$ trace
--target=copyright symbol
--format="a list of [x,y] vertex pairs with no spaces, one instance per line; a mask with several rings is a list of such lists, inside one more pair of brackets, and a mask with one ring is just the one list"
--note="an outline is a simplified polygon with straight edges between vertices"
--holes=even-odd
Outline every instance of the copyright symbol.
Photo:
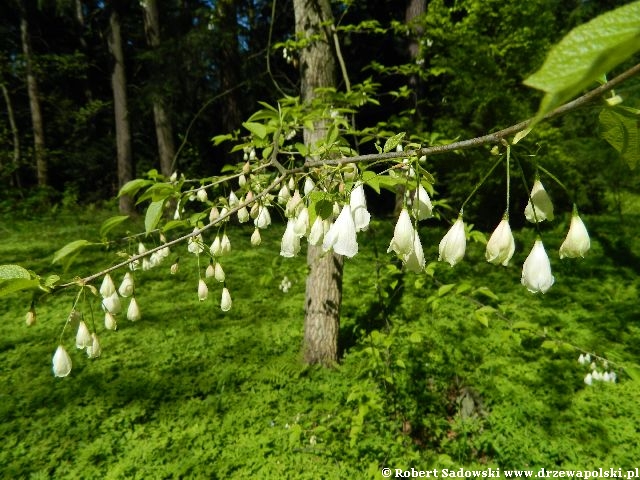
[[391,477],[392,473],[392,470],[389,468],[382,468],[381,472],[383,477],[387,478]]

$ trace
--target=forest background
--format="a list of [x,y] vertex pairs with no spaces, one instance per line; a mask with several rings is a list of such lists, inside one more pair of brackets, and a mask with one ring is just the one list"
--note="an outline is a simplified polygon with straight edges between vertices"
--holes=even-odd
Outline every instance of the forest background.
[[[557,296],[514,313],[531,301],[528,292],[515,292],[483,266],[437,271],[426,295],[414,277],[407,281],[397,268],[378,267],[372,294],[364,265],[354,265],[345,280],[346,297],[371,294],[364,306],[346,303],[342,326],[343,362],[337,373],[301,366],[296,352],[300,344],[300,287],[278,306],[262,307],[277,324],[256,327],[269,345],[266,370],[243,367],[236,363],[263,358],[265,343],[235,350],[233,343],[247,344],[246,331],[227,319],[224,347],[197,361],[195,378],[176,385],[159,379],[178,373],[191,337],[176,339],[155,366],[159,383],[140,388],[124,373],[146,357],[142,344],[135,355],[121,348],[118,364],[79,370],[103,404],[96,412],[91,393],[77,394],[81,384],[60,386],[38,372],[32,388],[22,391],[21,359],[51,347],[37,331],[26,343],[15,312],[25,310],[24,297],[8,303],[13,332],[3,340],[4,372],[11,387],[2,413],[8,442],[0,461],[13,476],[58,477],[89,469],[97,474],[133,476],[166,469],[162,476],[208,474],[223,476],[262,472],[304,471],[312,479],[320,472],[339,477],[366,470],[374,477],[382,465],[491,466],[632,467],[638,432],[622,422],[632,414],[637,385],[630,374],[596,392],[586,391],[576,354],[596,351],[633,371],[637,267],[632,219],[637,213],[637,174],[600,136],[599,104],[593,104],[538,127],[523,149],[568,186],[573,195],[549,185],[554,202],[569,206],[574,199],[591,224],[597,247],[583,266],[560,267],[566,283]],[[91,235],[77,223],[94,223],[115,213],[112,199],[126,182],[153,169],[168,177],[176,170],[191,178],[211,177],[242,161],[242,154],[211,138],[238,131],[262,101],[273,105],[285,95],[299,96],[300,82],[293,30],[293,11],[287,3],[231,0],[212,2],[77,2],[6,2],[0,7],[1,51],[0,80],[5,104],[0,132],[0,209],[7,240],[0,263],[25,263],[28,268],[50,269],[44,259],[73,236]],[[550,47],[572,28],[626,2],[567,2],[421,1],[334,2],[340,49],[351,85],[360,85],[375,98],[353,114],[353,121],[375,141],[404,130],[412,141],[433,145],[493,132],[536,114],[540,95],[521,82],[541,66]],[[433,245],[459,206],[486,171],[489,151],[484,148],[430,158],[442,217],[432,236]],[[490,231],[504,207],[501,176],[490,177],[465,208],[477,230]],[[385,219],[368,238],[370,262],[377,265],[391,235],[396,198],[390,193],[368,197],[373,215]],[[305,266],[252,257],[267,265],[260,278],[264,288],[287,275],[301,285]],[[38,438],[50,419],[69,434],[72,449]],[[201,308],[193,315],[178,314],[195,333],[204,329]],[[47,229],[58,243],[37,244],[32,237],[35,228]],[[633,80],[616,92],[632,103],[639,83]],[[512,211],[525,210],[527,191],[512,195]],[[130,439],[138,448],[114,465],[107,457],[123,454]],[[91,272],[102,267],[98,254],[81,264]],[[486,313],[502,318],[503,327],[485,327]],[[607,297],[606,314],[590,296],[595,291]],[[237,321],[253,316],[251,306],[240,306]],[[168,321],[162,335],[180,336],[177,326]],[[173,420],[167,397],[185,411]],[[197,351],[212,349],[212,340],[203,334]],[[199,460],[180,459],[198,443]],[[158,290],[176,289],[157,273]],[[238,284],[253,281],[237,264]],[[149,318],[163,317],[162,299],[156,305]],[[210,371],[223,357],[230,362],[223,370]],[[86,407],[73,414],[63,408],[70,403]],[[136,208],[120,199],[119,209],[132,213]],[[512,227],[523,227],[525,218],[513,215]],[[360,153],[375,153],[372,144],[363,142]],[[237,407],[252,393],[258,403]],[[140,336],[134,325],[119,334]],[[533,233],[524,231],[522,243],[532,242]],[[248,287],[235,296],[255,297]],[[561,234],[568,216],[551,233]],[[544,440],[536,446],[527,431]],[[278,244],[275,232],[264,243]],[[32,423],[27,412],[40,411]],[[79,461],[68,455],[81,449]],[[163,460],[159,447],[171,451]],[[538,395],[536,405],[523,406]],[[533,364],[519,364],[519,355]]]

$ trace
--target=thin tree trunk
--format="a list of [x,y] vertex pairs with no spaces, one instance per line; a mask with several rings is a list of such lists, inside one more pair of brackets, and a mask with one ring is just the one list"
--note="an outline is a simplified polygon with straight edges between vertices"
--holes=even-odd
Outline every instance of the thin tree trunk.
[[[161,95],[156,92],[152,98],[154,118],[158,149],[160,164],[160,170],[162,174],[168,177],[172,174],[173,166],[173,161],[175,154],[175,146],[173,136],[173,131],[168,108]],[[145,32],[148,45],[155,50],[160,44],[160,27],[158,7],[156,0],[147,0],[141,3],[143,8]],[[163,73],[154,68],[154,74],[157,76]]]
[[13,156],[11,168],[12,172],[11,177],[11,184],[14,186],[20,187],[20,180],[18,172],[18,166],[20,165],[21,149],[19,133],[8,89],[4,83],[0,83],[0,88],[2,91],[6,106],[9,123],[12,135],[13,147]]
[[[308,246],[307,262],[309,269],[306,286],[305,313],[304,358],[307,363],[314,364],[333,365],[337,360],[337,346],[342,295],[343,257],[332,252],[323,253],[321,247]],[[300,60],[302,98],[308,103],[314,98],[316,89],[322,87],[335,87],[336,63],[334,54],[331,48],[330,37],[323,24],[333,19],[329,0],[294,0],[295,28],[296,34],[305,38],[320,37],[301,51]],[[311,145],[325,137],[326,126],[320,121],[313,130],[304,129],[304,144]]]
[[27,86],[33,131],[34,143],[34,154],[36,162],[36,167],[37,181],[39,186],[46,186],[48,183],[48,168],[45,149],[44,131],[37,80],[34,69],[33,62],[33,56],[30,39],[26,6],[23,7],[20,24],[22,49],[25,59],[27,78]]
[[[118,185],[119,188],[129,181],[133,179],[131,136],[130,131],[124,62],[119,14],[113,7],[110,17],[110,31],[108,37],[108,44],[113,60],[111,79],[113,93],[116,134]],[[122,213],[129,214],[134,212],[133,202],[129,195],[119,197],[119,208]]]

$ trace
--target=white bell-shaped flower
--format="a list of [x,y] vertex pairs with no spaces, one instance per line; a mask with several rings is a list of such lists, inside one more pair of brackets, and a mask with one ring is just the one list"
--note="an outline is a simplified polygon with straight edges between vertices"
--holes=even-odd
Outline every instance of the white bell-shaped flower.
[[134,291],[134,282],[132,274],[130,272],[126,272],[122,282],[118,290],[120,296],[124,297],[128,297],[132,295]]
[[100,357],[101,353],[101,348],[98,337],[95,333],[91,334],[92,341],[91,345],[86,347],[87,356],[90,358],[96,358]]
[[221,241],[219,235],[216,235],[216,236],[210,247],[210,251],[211,255],[215,257],[219,257],[223,254]]
[[205,271],[205,278],[210,278],[214,277],[215,273],[215,268],[213,264],[214,263],[209,263]]
[[222,207],[220,211],[220,218],[222,222],[228,222],[229,220],[229,211],[227,207]]
[[213,206],[210,211],[209,216],[209,223],[213,223],[220,217],[220,213],[219,209],[215,206]]
[[417,273],[423,272],[425,265],[425,260],[423,250],[419,236],[417,231],[414,231],[414,235],[413,246],[412,252],[408,254],[403,257],[403,262],[407,270]]
[[282,205],[286,205],[286,204],[291,197],[291,194],[289,189],[287,185],[283,184],[279,191],[277,196],[277,200],[278,204]]
[[77,332],[76,337],[76,348],[83,349],[91,345],[92,341],[91,334],[89,330],[84,321],[81,320],[79,323]]
[[583,222],[577,212],[573,213],[568,233],[560,248],[559,253],[561,259],[566,257],[571,258],[584,257],[585,253],[590,249],[590,240],[588,232]]
[[103,299],[102,304],[104,310],[116,316],[122,310],[120,299],[117,292],[114,291],[112,295]]
[[588,385],[592,385],[593,381],[593,377],[591,373],[587,373],[587,374],[584,378],[584,383]]
[[323,249],[325,252],[333,248],[335,253],[351,258],[357,254],[358,250],[358,246],[356,234],[356,229],[351,210],[350,205],[346,204],[333,224],[324,236],[323,243]]
[[205,188],[202,188],[198,190],[197,189],[196,196],[198,200],[199,201],[203,203],[207,201],[208,200],[208,196],[207,192]]
[[537,238],[531,251],[523,265],[521,282],[527,289],[533,293],[541,292],[545,294],[554,283],[554,278],[551,271],[550,262],[541,240]]
[[194,228],[193,233],[195,234],[187,240],[187,248],[189,252],[197,255],[204,251],[203,244],[203,239],[201,234],[198,228]]
[[412,252],[414,245],[414,241],[415,231],[407,209],[403,208],[395,225],[394,234],[387,252],[394,251],[401,259]]
[[515,251],[515,241],[507,218],[503,218],[494,231],[491,236],[486,247],[485,257],[488,262],[497,265],[509,266],[508,265]]
[[[553,205],[549,196],[539,179],[536,179],[532,188],[530,195],[530,199],[525,209],[525,216],[528,221],[534,223],[546,220],[552,221],[554,217],[554,210]],[[534,206],[535,208],[535,215],[534,212]]]
[[108,272],[104,277],[99,291],[102,297],[105,298],[110,296],[116,291],[114,282]]
[[104,320],[105,326],[106,329],[115,331],[117,328],[117,322],[115,316],[111,313],[107,311],[106,313],[105,311],[105,316]]
[[245,223],[249,221],[250,217],[249,210],[245,207],[243,207],[238,210],[237,214],[239,223]]
[[56,377],[66,377],[70,372],[72,368],[72,363],[71,359],[63,345],[59,345],[56,350],[54,354],[52,362],[53,366],[53,372]]
[[230,209],[231,208],[233,208],[237,206],[239,202],[239,200],[235,193],[232,190],[229,195],[228,201]]
[[281,241],[281,250],[280,255],[284,257],[290,258],[296,256],[299,252],[301,247],[300,242],[300,238],[297,234],[295,230],[295,226],[296,222],[294,218],[289,218],[287,224],[284,234]]
[[300,211],[295,219],[294,226],[294,231],[296,235],[300,238],[306,235],[309,228],[309,213],[307,207],[303,207]]
[[268,209],[263,205],[259,205],[257,216],[254,221],[254,225],[258,228],[262,229],[266,229],[271,223],[271,218]]
[[251,245],[254,246],[259,246],[261,243],[261,237],[260,232],[258,228],[255,228],[254,231],[251,236],[250,241]]
[[214,266],[214,278],[219,282],[224,282],[226,277],[225,273],[220,263],[216,262]]
[[412,209],[414,217],[419,221],[433,217],[433,206],[430,198],[426,190],[423,185],[419,185],[414,194],[413,198]]
[[198,287],[198,297],[200,301],[205,301],[208,295],[208,288],[204,280],[200,279],[199,278]]
[[466,249],[466,234],[462,215],[460,215],[456,221],[439,243],[439,261],[444,261],[450,264],[452,267],[460,261],[461,261],[464,256]]
[[304,206],[302,198],[298,190],[296,189],[290,199],[287,201],[285,209],[285,216],[288,218],[297,216],[299,212]]
[[35,310],[32,306],[29,311],[27,313],[25,317],[25,322],[28,327],[33,326],[36,322],[36,312]]
[[228,255],[231,251],[231,245],[230,240],[226,234],[226,233],[222,236],[220,244],[221,252],[222,255]]
[[320,245],[323,241],[325,231],[324,226],[324,222],[320,216],[316,216],[316,217],[310,231],[308,238],[308,244],[315,246]]
[[141,318],[141,314],[138,303],[135,297],[132,297],[127,310],[127,319],[131,321],[137,321]]
[[230,310],[232,306],[232,300],[229,291],[225,286],[222,291],[221,298],[220,307],[222,311],[226,312]]
[[304,195],[307,196],[315,189],[315,184],[312,179],[308,176],[304,178],[306,179],[305,180],[303,188]]
[[368,228],[370,221],[370,214],[367,209],[366,199],[364,189],[362,184],[360,184],[353,188],[350,194],[350,205],[356,229],[357,232],[366,230]]

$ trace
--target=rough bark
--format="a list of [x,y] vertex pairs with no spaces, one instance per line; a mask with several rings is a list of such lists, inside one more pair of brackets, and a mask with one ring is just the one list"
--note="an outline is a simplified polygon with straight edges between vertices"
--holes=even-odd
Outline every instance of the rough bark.
[[[119,13],[113,8],[110,15],[110,31],[107,39],[113,62],[111,77],[114,105],[114,110],[116,134],[118,188],[122,187],[126,183],[133,179],[132,152],[130,128],[128,114],[128,106],[126,86],[126,80]],[[129,214],[134,212],[133,200],[127,195],[119,197],[119,208],[122,213]]]
[[[160,164],[160,170],[162,174],[168,177],[172,174],[173,166],[173,161],[175,154],[175,147],[173,135],[173,130],[168,107],[162,96],[156,92],[152,98],[154,118]],[[160,26],[158,5],[156,0],[147,0],[141,3],[143,8],[145,32],[148,45],[153,49],[159,48],[161,39],[160,34]],[[157,77],[163,73],[154,67],[153,72]]]
[[12,173],[10,177],[12,186],[20,187],[20,179],[17,171],[19,164],[20,166],[21,149],[19,133],[9,92],[5,84],[0,82],[0,88],[2,91],[7,110],[7,114],[12,135],[13,149],[13,155],[11,169]]
[[[325,254],[320,247],[308,246],[307,262],[309,269],[306,286],[304,350],[304,358],[307,363],[313,364],[332,365],[337,361],[337,346],[342,295],[343,257],[330,252]],[[329,0],[294,0],[294,10],[297,35],[309,38],[319,35],[318,39],[312,42],[300,52],[301,84],[302,99],[308,102],[314,98],[315,90],[320,87],[331,87],[336,85],[336,61],[331,46],[329,34],[322,25],[333,20]],[[325,126],[318,122],[313,130],[306,129],[304,133],[305,144],[312,145],[325,136]]]
[[27,79],[27,86],[33,131],[34,145],[34,153],[36,164],[37,181],[39,186],[46,186],[48,183],[48,168],[45,149],[44,131],[37,78],[34,70],[33,57],[29,32],[29,27],[26,8],[23,8],[21,14],[20,28],[21,32],[21,40],[23,53],[25,60]]

